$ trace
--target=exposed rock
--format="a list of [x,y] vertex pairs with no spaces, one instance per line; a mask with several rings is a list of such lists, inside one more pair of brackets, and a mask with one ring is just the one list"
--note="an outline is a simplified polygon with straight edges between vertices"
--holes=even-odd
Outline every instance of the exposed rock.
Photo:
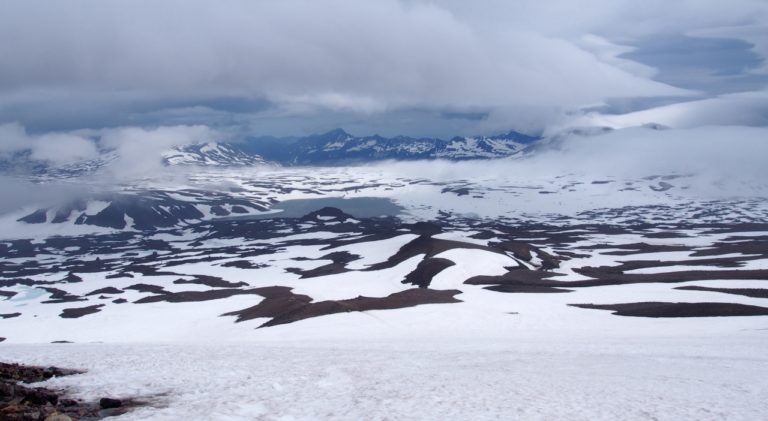
[[7,299],[9,299],[17,295],[17,292],[12,291],[8,291],[0,290],[0,297],[4,297]]
[[219,277],[206,275],[195,275],[194,278],[189,280],[181,278],[174,281],[174,284],[198,284],[205,285],[210,287],[219,288],[236,288],[249,285],[244,282],[230,282],[223,279]]
[[245,214],[249,213],[247,209],[242,206],[239,205],[235,205],[231,207],[231,212],[234,213],[241,214]]
[[23,222],[31,224],[36,224],[45,223],[47,220],[47,213],[48,209],[39,209],[28,215],[17,220],[19,222]]
[[330,218],[329,221],[334,221],[343,222],[349,219],[354,219],[354,217],[350,215],[345,213],[340,209],[333,207],[325,207],[321,209],[310,213],[299,219],[302,221],[316,221],[322,218]]
[[115,287],[106,287],[104,288],[98,289],[93,291],[86,294],[86,296],[89,296],[101,294],[122,294],[125,292]]
[[768,270],[764,269],[740,270],[698,270],[651,273],[613,273],[610,269],[606,270],[599,268],[585,267],[572,270],[576,273],[597,279],[584,281],[574,281],[570,283],[574,287],[630,284],[641,283],[677,283],[693,281],[718,280],[768,280]]
[[221,264],[222,267],[233,267],[241,269],[257,269],[262,268],[267,266],[263,264],[255,264],[250,261],[246,260],[236,260],[227,262]]
[[101,398],[99,402],[99,406],[103,409],[119,408],[123,405],[122,401],[118,399],[108,398]]
[[690,247],[686,246],[670,245],[652,245],[645,243],[633,243],[631,244],[624,244],[620,245],[612,244],[593,245],[581,247],[581,249],[589,250],[612,249],[619,249],[619,251],[613,251],[602,253],[606,255],[619,256],[624,256],[642,253],[671,252],[678,251],[690,251]]
[[504,284],[496,285],[484,287],[484,289],[498,292],[509,293],[561,293],[572,292],[573,290],[568,289],[551,287],[547,286],[526,285]]
[[230,212],[225,209],[221,206],[219,205],[215,205],[210,208],[210,212],[214,215],[219,216],[226,216],[230,215]]
[[41,302],[45,303],[54,304],[62,303],[84,301],[88,300],[76,295],[71,294],[66,291],[60,289],[48,287],[39,287],[51,294],[50,299]]
[[132,278],[134,277],[133,274],[129,273],[115,273],[117,274],[113,274],[107,275],[104,277],[107,279],[111,279],[128,278]]
[[492,285],[496,284],[501,285],[530,286],[561,286],[571,285],[570,281],[569,283],[548,280],[551,278],[563,275],[555,272],[526,270],[522,268],[513,268],[506,273],[499,276],[485,275],[475,276],[468,279],[463,283],[471,285]]
[[68,308],[63,310],[59,316],[62,318],[79,318],[91,314],[96,313],[102,311],[100,310],[105,304],[98,304],[90,306],[77,308]]
[[680,290],[705,291],[739,295],[756,298],[768,298],[768,289],[756,288],[717,288],[697,286],[686,286],[674,288]]
[[420,236],[401,247],[396,254],[390,257],[387,261],[372,265],[365,270],[372,271],[391,268],[413,257],[424,254],[426,260],[446,251],[454,249],[474,249],[483,250],[499,254],[506,254],[501,249],[457,241],[449,240],[437,239],[427,236]]
[[418,222],[409,225],[405,225],[405,227],[409,228],[413,233],[422,236],[432,236],[440,233],[444,230],[439,224],[431,222]]
[[311,298],[305,295],[299,295],[292,293],[290,289],[277,291],[274,295],[267,297],[257,305],[238,311],[226,313],[222,316],[237,316],[237,322],[258,318],[271,318],[259,327],[266,327],[290,323],[309,318],[338,313],[358,311],[396,309],[410,307],[425,304],[452,303],[461,302],[453,297],[462,292],[457,290],[437,290],[421,288],[416,288],[394,293],[386,297],[368,297],[360,296],[354,299],[342,300],[332,300],[313,303]]
[[237,295],[262,295],[264,288],[256,288],[252,289],[220,289],[204,291],[186,291],[162,294],[144,297],[134,302],[137,304],[141,304],[159,302],[182,303],[187,302],[194,302],[207,301],[228,298]]
[[5,380],[21,381],[27,383],[43,381],[51,378],[76,374],[81,374],[83,371],[68,369],[64,369],[56,367],[48,367],[26,366],[18,364],[0,363],[0,379]]
[[69,203],[62,206],[57,209],[55,213],[54,217],[51,222],[54,223],[63,223],[69,220],[73,213],[74,212],[79,211],[81,212],[87,210],[87,204],[85,200],[79,199],[75,199]]
[[360,256],[352,254],[343,250],[342,252],[336,252],[323,256],[315,260],[330,260],[333,262],[313,269],[306,270],[294,268],[286,268],[287,271],[301,275],[301,278],[310,278],[338,274],[348,272],[349,270],[346,266],[347,263],[360,259]]
[[128,290],[135,290],[143,293],[164,294],[170,293],[164,289],[164,288],[160,286],[140,283],[141,284],[134,284],[123,289]]
[[[119,403],[117,410],[111,409],[112,413],[105,412],[103,404],[95,402],[84,402],[64,397],[60,391],[39,387],[30,387],[25,384],[43,381],[55,377],[82,373],[81,371],[64,369],[53,367],[46,368],[14,364],[0,363],[0,420],[60,421],[85,420],[96,420],[112,415],[117,415],[127,412],[131,407],[142,404],[133,400],[123,401],[112,399],[110,401]],[[107,405],[111,408],[116,407]]]
[[454,261],[442,258],[430,258],[421,261],[418,265],[415,270],[409,273],[402,282],[404,284],[411,284],[423,288],[428,287],[431,283],[434,276],[435,276],[447,268],[455,265]]
[[458,196],[465,196],[470,194],[470,192],[469,188],[464,187],[460,188],[456,188],[446,187],[441,190],[441,193],[453,193],[457,195]]
[[70,271],[64,279],[64,282],[71,283],[83,282],[83,279],[77,275],[71,272]]
[[568,304],[571,306],[589,309],[611,310],[615,315],[639,317],[651,317],[655,318],[668,317],[714,317],[737,316],[757,316],[768,315],[768,308],[756,306],[732,303],[714,303],[710,302],[698,303],[676,302],[641,302],[637,303],[611,304],[600,305],[592,304]]

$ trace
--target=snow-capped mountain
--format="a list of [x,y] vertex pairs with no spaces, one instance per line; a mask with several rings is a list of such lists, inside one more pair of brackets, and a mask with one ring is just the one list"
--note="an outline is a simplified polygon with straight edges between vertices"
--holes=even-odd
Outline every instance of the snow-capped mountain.
[[[418,138],[399,136],[389,138],[378,135],[357,137],[350,134],[340,128],[326,133],[302,137],[257,137],[238,142],[213,142],[176,146],[157,157],[167,166],[239,167],[265,165],[331,165],[386,160],[430,160],[434,159],[457,160],[490,159],[521,155],[531,152],[541,143],[541,139],[512,131],[497,136],[455,137],[449,140],[434,138]],[[50,162],[32,159],[30,151],[23,151],[8,157],[0,158],[0,174],[32,175],[44,179],[54,178],[58,179],[78,177],[95,173],[121,158],[118,150],[104,148],[98,158],[58,165]]]
[[323,134],[300,137],[262,137],[250,138],[243,142],[225,143],[210,143],[177,147],[164,155],[164,162],[169,165],[241,166],[274,163],[286,165],[322,165],[383,160],[408,160],[431,159],[464,160],[501,158],[520,154],[532,148],[539,138],[512,131],[501,135],[486,137],[455,137],[449,140],[434,138],[417,138],[402,136],[388,138],[378,135],[355,137],[340,128]]
[[382,160],[408,160],[431,159],[463,160],[500,158],[520,154],[531,148],[540,139],[513,131],[496,136],[466,137],[455,137],[449,140],[400,136],[388,138],[377,135],[357,137],[350,134],[340,128],[323,134],[300,137],[266,137],[250,138],[243,142],[223,143],[209,143],[176,147],[164,155],[163,160],[168,165],[240,166],[261,165],[272,163],[287,165],[321,165]]
[[455,137],[449,140],[433,138],[416,138],[405,136],[399,136],[388,138],[378,135],[357,137],[350,134],[340,128],[326,133],[298,138],[279,138],[269,137],[253,138],[237,146],[248,152],[257,154],[268,160],[288,165],[310,165],[379,160],[403,160],[438,159],[459,160],[501,158],[519,154],[531,147],[539,138],[512,131],[502,135],[487,137]]
[[261,156],[251,153],[246,152],[234,145],[223,143],[208,142],[209,143],[180,146],[174,148],[163,155],[163,162],[168,165],[193,165],[216,166],[240,166],[263,165],[268,163]]

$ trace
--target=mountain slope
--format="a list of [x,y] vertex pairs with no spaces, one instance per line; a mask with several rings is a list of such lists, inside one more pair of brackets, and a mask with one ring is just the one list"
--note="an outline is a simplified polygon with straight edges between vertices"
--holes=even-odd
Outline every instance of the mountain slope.
[[268,163],[261,156],[243,151],[235,145],[223,143],[208,142],[210,143],[188,145],[176,147],[172,150],[167,152],[163,155],[163,162],[167,165],[193,165],[216,166],[240,166],[263,165]]
[[315,165],[370,161],[375,160],[391,160],[445,159],[452,160],[485,159],[506,157],[522,153],[539,139],[512,131],[506,134],[489,137],[455,137],[449,140],[433,138],[416,138],[405,136],[399,136],[388,138],[377,135],[359,137],[349,134],[340,128],[326,133],[298,138],[282,138],[268,137],[252,138],[238,146],[244,151],[261,156],[265,159],[288,165]]

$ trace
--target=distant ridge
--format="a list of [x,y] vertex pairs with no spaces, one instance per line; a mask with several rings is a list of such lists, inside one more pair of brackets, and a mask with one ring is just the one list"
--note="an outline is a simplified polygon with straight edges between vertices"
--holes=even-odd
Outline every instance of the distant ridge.
[[256,137],[230,146],[261,156],[266,160],[280,163],[284,165],[325,165],[383,160],[408,160],[431,159],[463,160],[500,158],[520,154],[537,142],[540,138],[513,131],[494,136],[458,137],[447,140],[436,138],[417,138],[406,136],[384,137],[379,135],[363,136],[354,136],[340,128],[328,132],[304,137]]
[[[164,152],[159,158],[167,166],[187,165],[225,167],[236,167],[262,165],[306,166],[317,165],[321,166],[355,164],[386,160],[431,160],[440,159],[457,161],[466,160],[502,158],[521,155],[534,151],[542,138],[513,131],[493,136],[455,137],[448,139],[403,136],[385,137],[379,135],[355,136],[340,128],[325,133],[299,137],[277,137],[267,136],[246,138],[242,141],[228,142],[213,142],[176,146]],[[29,151],[18,152],[12,156],[0,158],[0,174],[33,175],[44,178],[71,178],[95,173],[119,159],[119,153],[112,149],[102,149],[99,158],[59,165],[33,159]]]

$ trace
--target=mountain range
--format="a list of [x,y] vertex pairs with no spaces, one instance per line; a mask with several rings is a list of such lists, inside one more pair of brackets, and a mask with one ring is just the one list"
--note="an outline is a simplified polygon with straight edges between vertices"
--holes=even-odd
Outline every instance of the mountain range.
[[[481,136],[455,137],[448,139],[403,136],[385,137],[379,135],[365,136],[354,136],[340,128],[325,133],[299,137],[275,137],[269,136],[251,137],[235,141],[220,141],[176,146],[164,152],[160,158],[167,166],[184,165],[211,166],[216,167],[267,165],[298,166],[323,166],[344,165],[386,160],[429,160],[442,159],[451,161],[501,158],[524,154],[533,150],[542,138],[513,131],[493,136]],[[0,174],[31,175],[60,179],[75,177],[93,173],[121,158],[118,150],[103,148],[95,159],[59,164],[34,159],[29,150],[0,157]]]
[[300,137],[289,137],[285,138],[267,137],[250,138],[241,143],[228,143],[227,147],[244,152],[261,156],[266,160],[286,165],[324,165],[383,160],[403,160],[436,159],[459,160],[500,158],[518,154],[531,147],[540,138],[513,131],[495,136],[457,137],[447,140],[436,138],[417,138],[406,136],[384,137],[379,135],[365,136],[354,136],[341,129],[336,129],[323,134]]

